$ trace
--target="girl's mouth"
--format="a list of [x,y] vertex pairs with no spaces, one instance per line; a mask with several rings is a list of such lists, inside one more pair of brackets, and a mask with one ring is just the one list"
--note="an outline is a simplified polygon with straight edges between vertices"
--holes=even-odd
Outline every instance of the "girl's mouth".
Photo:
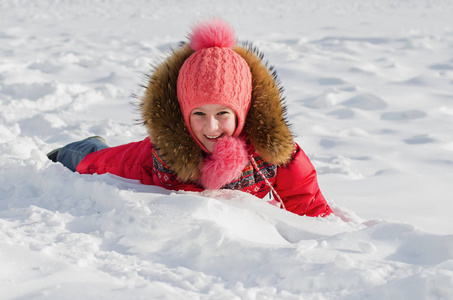
[[224,134],[223,132],[222,134],[213,136],[205,135],[205,137],[209,140],[215,140],[221,138]]

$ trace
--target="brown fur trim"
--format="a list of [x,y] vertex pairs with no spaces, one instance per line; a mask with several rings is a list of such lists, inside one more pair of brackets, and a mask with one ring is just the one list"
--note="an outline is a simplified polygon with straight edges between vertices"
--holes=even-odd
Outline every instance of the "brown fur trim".
[[143,121],[154,145],[159,152],[171,168],[183,182],[198,179],[204,156],[200,147],[192,137],[187,128],[182,115],[177,98],[176,85],[179,72],[183,62],[194,52],[186,45],[175,51],[162,63],[156,67],[150,77],[149,82],[141,102],[141,109]]
[[[200,171],[205,155],[201,148],[189,133],[180,109],[176,91],[178,74],[183,62],[194,52],[186,44],[176,50],[163,62],[155,68],[150,76],[149,81],[141,101],[141,111],[144,124],[156,149],[176,174],[181,181],[185,182],[199,179]],[[250,142],[261,157],[270,164],[283,165],[290,161],[293,149],[293,138],[285,118],[285,109],[281,93],[275,73],[263,63],[261,54],[250,46],[245,47],[237,46],[232,49],[243,57],[250,67],[252,75],[252,102],[250,110],[247,116],[244,129]]]
[[285,116],[286,109],[283,102],[282,90],[279,86],[275,71],[272,72],[272,68],[268,68],[263,62],[262,55],[250,45],[243,47],[237,46],[232,49],[244,58],[250,67],[252,75],[252,104],[245,123],[245,130],[248,135],[251,142],[258,154],[267,162],[278,165],[284,165],[290,161],[293,150],[294,141],[287,122]]

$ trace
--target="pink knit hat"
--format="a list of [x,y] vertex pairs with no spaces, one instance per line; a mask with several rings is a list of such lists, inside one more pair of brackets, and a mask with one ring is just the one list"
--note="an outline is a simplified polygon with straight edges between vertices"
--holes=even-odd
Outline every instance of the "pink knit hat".
[[244,59],[231,48],[236,45],[234,30],[227,23],[220,19],[213,19],[207,22],[199,24],[195,27],[189,37],[191,49],[195,51],[184,63],[179,72],[177,83],[177,96],[184,119],[191,135],[206,152],[204,147],[193,134],[189,119],[192,110],[200,106],[208,104],[217,104],[227,106],[234,110],[237,116],[237,127],[233,135],[236,137],[240,135],[244,126],[246,117],[251,105],[251,97],[252,85],[250,68]]

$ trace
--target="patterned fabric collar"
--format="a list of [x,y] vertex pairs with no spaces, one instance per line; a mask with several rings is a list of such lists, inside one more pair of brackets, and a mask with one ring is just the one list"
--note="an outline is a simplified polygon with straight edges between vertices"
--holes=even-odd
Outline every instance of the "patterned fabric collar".
[[[261,175],[262,173],[272,184],[274,181],[277,174],[277,166],[269,163],[260,158],[256,152],[253,155],[259,171],[255,169],[251,161],[243,170],[240,178],[225,185],[222,189],[227,189],[240,190],[258,196],[264,196],[270,191],[270,187],[266,183],[264,179]],[[153,164],[153,172],[161,182],[165,186],[176,188],[183,185],[191,185],[203,189],[202,185],[197,181],[191,181],[183,183],[183,182],[179,180],[177,175],[164,160],[157,150],[153,148],[152,150]]]

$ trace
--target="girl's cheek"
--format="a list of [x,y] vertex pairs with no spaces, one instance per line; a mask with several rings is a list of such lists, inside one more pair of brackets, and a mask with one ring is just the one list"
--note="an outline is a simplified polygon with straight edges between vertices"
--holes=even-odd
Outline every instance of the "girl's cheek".
[[196,118],[199,116],[195,116],[197,117],[191,119],[190,125],[192,130],[194,133],[198,133],[201,129],[203,125],[202,124],[202,120],[199,119],[201,118]]

